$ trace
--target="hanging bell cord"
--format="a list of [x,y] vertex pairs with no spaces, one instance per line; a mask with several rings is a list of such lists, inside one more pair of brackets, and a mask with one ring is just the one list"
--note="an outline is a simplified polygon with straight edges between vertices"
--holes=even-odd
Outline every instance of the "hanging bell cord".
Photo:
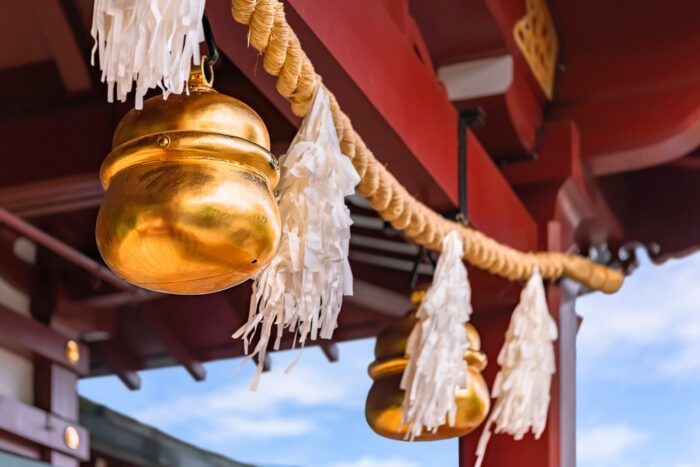
[[206,12],[205,10],[202,20],[204,39],[208,49],[209,53],[205,61],[205,66],[204,68],[207,81],[210,81],[213,76],[213,66],[219,61],[219,53],[210,23]]

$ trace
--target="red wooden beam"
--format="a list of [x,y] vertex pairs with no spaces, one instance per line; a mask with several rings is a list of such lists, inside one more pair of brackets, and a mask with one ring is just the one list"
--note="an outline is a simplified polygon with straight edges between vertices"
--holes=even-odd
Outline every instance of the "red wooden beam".
[[217,46],[236,66],[250,81],[254,83],[261,92],[281,113],[289,122],[298,127],[301,120],[292,113],[289,105],[283,97],[276,91],[275,84],[276,79],[264,72],[260,58],[258,53],[248,47],[247,27],[234,21],[231,16],[231,2],[219,1],[217,2],[207,2],[206,9],[211,25],[216,37]]
[[[451,207],[457,198],[456,158],[457,136],[457,115],[433,74],[417,57],[411,42],[380,3],[372,0],[361,0],[353,2],[294,1],[285,3],[287,17],[325,83],[337,96],[343,108],[353,120],[353,124],[371,148],[412,192],[429,204],[446,208]],[[270,95],[273,83],[260,66],[257,51],[241,49],[247,43],[245,30],[232,24],[229,8],[224,2],[212,2],[208,7],[213,28],[217,31],[217,44],[283,112],[289,105],[285,102],[276,102]],[[410,76],[410,80],[399,77]]]
[[112,371],[122,382],[130,390],[138,390],[141,386],[141,378],[134,369],[136,366],[135,358],[125,346],[121,345],[113,338],[108,340],[95,343],[93,347],[99,354],[102,359]]
[[[300,38],[303,47],[327,86],[333,91],[358,132],[376,154],[408,189],[429,205],[446,209],[454,206],[457,200],[457,114],[431,69],[417,58],[411,39],[381,2],[366,0],[350,2],[323,2],[315,0],[291,0],[285,4],[288,20]],[[474,136],[469,136],[469,157],[473,168],[469,173],[470,221],[483,231],[520,248],[530,249],[535,247],[536,229],[526,210],[509,187]],[[218,40],[223,51],[235,57],[246,53],[240,50],[242,38],[233,35]],[[225,12],[215,11],[226,21],[216,29],[232,29],[228,7]],[[255,81],[265,88],[268,77],[254,77]],[[248,55],[257,57],[257,53],[249,49]],[[241,61],[244,70],[248,59]]]
[[[511,164],[503,168],[503,172],[511,184],[515,187],[537,222],[544,223],[556,216],[561,221],[566,237],[585,246],[591,243],[599,243],[618,240],[623,237],[623,229],[617,218],[609,206],[595,179],[582,159],[581,152],[581,139],[577,125],[571,121],[556,121],[545,125],[542,132],[538,159]],[[544,232],[540,232],[541,240],[545,238]]]
[[43,358],[60,365],[82,376],[86,376],[89,371],[89,356],[86,346],[77,343],[80,353],[80,359],[74,364],[67,359],[66,352],[66,345],[70,339],[58,332],[31,319],[22,316],[15,312],[0,305],[0,346],[4,347],[31,358]]
[[112,273],[109,269],[75,249],[28,223],[19,218],[5,209],[0,208],[0,222],[19,232],[32,240],[45,247],[78,266],[84,269],[100,279],[121,290],[133,293],[136,295],[143,294],[147,294],[147,292],[132,285],[121,279]]
[[[410,299],[404,294],[398,293],[377,285],[355,278],[353,286],[353,295],[345,298],[345,303],[353,304],[388,316],[397,317],[403,316],[410,307]],[[406,262],[408,266],[412,266],[411,262]],[[374,256],[381,260],[381,256]]]
[[[44,447],[66,454],[84,461],[89,460],[89,435],[86,429],[72,422],[67,421],[60,417],[53,415],[35,407],[26,405],[7,397],[0,396],[0,430],[31,441]],[[74,449],[69,448],[65,441],[65,432],[70,427],[75,429],[79,437],[79,445]]]
[[66,89],[71,93],[87,91],[92,88],[91,78],[85,53],[76,37],[77,31],[73,31],[68,17],[59,0],[29,0],[29,4],[39,26],[38,30],[43,34],[56,62]]
[[99,206],[104,196],[104,192],[97,173],[85,173],[24,184],[0,188],[0,206],[18,216],[24,218],[38,217],[65,213],[83,209],[95,208]]
[[333,363],[339,361],[339,347],[334,343],[330,341],[320,340],[318,344],[324,354],[329,362]]
[[167,302],[167,298],[159,302],[146,303],[139,307],[139,312],[146,320],[148,325],[154,332],[158,339],[165,347],[170,354],[175,358],[178,363],[184,367],[194,380],[200,382],[206,380],[206,370],[202,364],[193,356],[191,351],[186,347],[181,338],[177,336],[170,322],[166,322],[163,310],[167,310],[167,305],[163,306],[163,301]]
[[635,2],[635,21],[628,21],[630,12],[620,1],[607,4],[604,21],[596,22],[596,35],[587,35],[588,25],[600,18],[599,3],[582,1],[578,2],[549,2],[550,8],[564,47],[562,62],[564,69],[559,76],[557,101],[550,111],[550,118],[575,120],[584,136],[583,154],[595,174],[608,174],[628,171],[661,164],[680,157],[696,148],[700,142],[700,63],[697,59],[700,34],[697,24],[700,6],[697,2],[670,2],[664,7],[662,16],[658,14],[658,3],[651,1]]
[[538,230],[537,225],[524,205],[483,148],[472,132],[468,129],[467,136],[467,193],[469,219],[479,230],[499,241],[525,251],[537,249]]
[[[480,107],[486,111],[486,124],[475,129],[476,134],[492,156],[500,160],[519,160],[527,158],[536,151],[538,134],[543,121],[543,109],[546,99],[538,83],[516,44],[513,37],[513,29],[516,22],[526,14],[525,2],[508,0],[444,0],[435,9],[431,3],[413,0],[415,4],[421,3],[423,7],[417,7],[418,22],[426,27],[428,42],[437,41],[430,50],[438,54],[440,65],[455,65],[486,58],[510,56],[512,60],[512,77],[507,89],[495,95],[490,91],[486,96],[465,97],[455,97],[455,105],[460,109]],[[445,11],[450,11],[451,18],[445,18]]]
[[422,199],[432,205],[444,205],[445,197],[454,204],[457,200],[457,114],[431,68],[422,62],[415,52],[414,45],[381,2],[370,0],[358,0],[351,2],[323,2],[315,0],[290,0],[287,4],[287,17],[319,73],[338,99],[343,109],[351,118],[354,126],[373,151],[410,190],[417,192]]

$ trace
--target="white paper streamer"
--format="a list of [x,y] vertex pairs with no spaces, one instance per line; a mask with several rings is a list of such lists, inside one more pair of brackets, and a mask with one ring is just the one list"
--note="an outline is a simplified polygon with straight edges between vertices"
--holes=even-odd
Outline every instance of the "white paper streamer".
[[466,268],[463,262],[463,243],[457,231],[453,231],[442,240],[442,251],[437,264],[432,284],[428,290],[417,312],[418,323],[409,336],[406,351],[409,360],[403,375],[400,386],[405,392],[403,403],[403,423],[409,424],[406,438],[412,440],[421,434],[423,429],[434,432],[446,422],[453,427],[457,410],[455,395],[457,389],[466,387],[468,371],[464,356],[468,348],[466,325],[472,312],[470,287]]
[[[279,203],[282,225],[282,236],[279,250],[271,262],[254,281],[248,322],[234,334],[234,338],[243,337],[245,353],[260,324],[260,337],[250,356],[256,356],[263,363],[273,326],[277,327],[274,348],[278,349],[285,328],[296,332],[296,338],[303,345],[308,337],[330,339],[337,325],[337,318],[341,308],[343,295],[352,295],[352,275],[348,259],[351,218],[344,198],[354,193],[360,178],[349,159],[341,153],[332,117],[327,91],[321,85],[315,96],[311,110],[304,120],[287,154],[281,158],[282,175],[279,190]],[[260,362],[251,388],[256,389],[263,368]]]
[[557,327],[548,310],[543,280],[536,266],[533,273],[521,293],[520,301],[513,313],[503,346],[499,354],[498,361],[501,368],[494,382],[491,396],[497,399],[477,446],[477,461],[474,467],[480,467],[491,435],[491,428],[495,423],[495,433],[507,433],[519,441],[530,430],[538,439],[545,429],[550,398],[551,378],[555,371],[555,359],[553,342],[557,339]]
[[107,83],[107,102],[113,102],[115,84],[117,100],[124,102],[132,87],[132,83],[136,80],[135,108],[142,109],[143,98],[149,89],[157,87],[162,88],[164,99],[171,93],[180,94],[185,90],[192,61],[196,65],[200,64],[199,43],[204,39],[202,24],[205,0],[95,0],[91,33],[95,43],[92,52],[92,65],[97,50],[102,74],[102,81]]

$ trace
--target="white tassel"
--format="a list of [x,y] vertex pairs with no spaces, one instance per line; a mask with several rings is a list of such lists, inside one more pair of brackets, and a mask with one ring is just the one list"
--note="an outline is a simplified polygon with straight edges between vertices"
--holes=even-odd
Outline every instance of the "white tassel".
[[521,293],[520,302],[513,313],[503,346],[499,354],[498,361],[501,368],[494,382],[491,396],[497,399],[477,446],[477,461],[474,467],[480,467],[491,435],[491,427],[495,423],[495,433],[507,433],[519,441],[530,430],[538,439],[545,429],[550,398],[551,378],[555,371],[555,358],[553,342],[557,339],[557,327],[548,310],[543,280],[536,266],[533,273]]
[[257,356],[259,364],[251,388],[257,388],[273,325],[277,327],[274,348],[278,350],[285,327],[297,333],[296,338],[303,346],[307,337],[328,339],[332,338],[344,295],[352,295],[352,275],[348,259],[351,218],[344,198],[352,194],[360,179],[350,160],[341,153],[332,117],[327,91],[321,85],[314,98],[312,109],[306,117],[287,154],[281,158],[282,174],[279,191],[279,202],[282,224],[282,235],[279,250],[271,262],[257,277],[254,282],[248,322],[234,334],[234,338],[243,337],[245,352],[259,325],[261,329],[259,339],[250,356]]
[[108,102],[113,102],[115,84],[117,100],[124,102],[132,87],[132,83],[136,80],[135,108],[142,109],[143,98],[149,89],[157,87],[162,88],[164,99],[171,93],[180,94],[185,90],[192,61],[196,65],[200,64],[199,43],[204,39],[202,23],[205,0],[95,0],[91,33],[95,43],[92,52],[91,62],[94,66],[94,52],[98,51],[102,80],[107,83]]
[[428,290],[417,312],[418,323],[411,332],[407,344],[406,353],[409,359],[400,384],[405,393],[402,407],[404,424],[409,424],[406,438],[412,440],[421,435],[423,428],[433,433],[446,422],[454,427],[457,408],[455,400],[456,389],[466,387],[468,371],[464,356],[468,348],[466,325],[472,312],[470,287],[466,268],[463,262],[463,243],[458,231],[453,231],[442,240],[442,251],[437,264],[432,284]]

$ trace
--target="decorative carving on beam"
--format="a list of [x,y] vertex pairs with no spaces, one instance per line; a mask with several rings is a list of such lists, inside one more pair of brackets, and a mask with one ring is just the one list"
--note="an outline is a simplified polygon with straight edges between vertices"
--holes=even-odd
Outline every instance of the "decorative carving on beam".
[[553,21],[545,0],[526,0],[527,14],[514,25],[513,34],[515,41],[534,75],[547,98],[552,101],[558,52],[558,40]]

